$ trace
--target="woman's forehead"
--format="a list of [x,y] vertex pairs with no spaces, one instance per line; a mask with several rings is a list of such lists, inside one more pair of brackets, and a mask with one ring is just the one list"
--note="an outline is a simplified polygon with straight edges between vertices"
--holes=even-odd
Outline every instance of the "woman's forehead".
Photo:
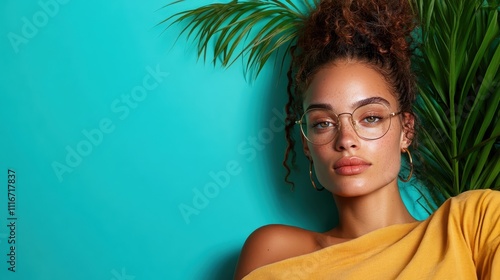
[[396,98],[381,73],[363,63],[355,62],[346,62],[342,63],[337,63],[326,66],[320,69],[314,76],[304,95],[303,104],[304,108],[308,107],[312,104],[328,104],[334,109],[343,110],[354,109],[364,104],[371,103],[383,103],[390,108],[394,108],[398,107]]

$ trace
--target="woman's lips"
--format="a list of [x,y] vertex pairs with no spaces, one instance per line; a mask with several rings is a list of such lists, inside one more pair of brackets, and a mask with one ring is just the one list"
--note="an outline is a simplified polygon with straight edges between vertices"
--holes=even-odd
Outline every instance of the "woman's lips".
[[344,157],[337,161],[334,165],[334,169],[336,174],[347,176],[360,174],[368,168],[369,168],[371,164],[364,160],[360,158],[354,157]]

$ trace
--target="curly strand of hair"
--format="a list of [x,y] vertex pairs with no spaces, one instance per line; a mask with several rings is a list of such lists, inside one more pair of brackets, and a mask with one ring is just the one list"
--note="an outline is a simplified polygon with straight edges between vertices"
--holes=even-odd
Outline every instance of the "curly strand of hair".
[[[285,135],[287,142],[287,146],[285,152],[284,158],[282,164],[286,168],[285,182],[291,185],[293,191],[295,185],[293,181],[289,180],[289,176],[291,175],[291,169],[289,163],[289,158],[291,153],[291,167],[295,166],[296,158],[296,153],[294,149],[295,144],[295,140],[293,138],[293,131],[295,120],[293,112],[293,108],[294,98],[292,91],[293,83],[293,58],[292,62],[287,72],[287,80],[288,78],[287,90],[288,100],[285,106],[285,109],[287,116],[285,120]],[[291,56],[294,57],[296,46],[292,46],[290,49]]]

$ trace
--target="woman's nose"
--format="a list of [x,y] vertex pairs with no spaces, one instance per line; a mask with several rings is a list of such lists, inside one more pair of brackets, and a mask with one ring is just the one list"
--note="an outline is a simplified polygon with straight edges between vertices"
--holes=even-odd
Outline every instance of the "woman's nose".
[[339,151],[355,148],[359,147],[359,138],[355,130],[354,126],[352,122],[352,117],[349,113],[339,114],[339,122],[340,126],[334,141],[335,145],[335,149]]

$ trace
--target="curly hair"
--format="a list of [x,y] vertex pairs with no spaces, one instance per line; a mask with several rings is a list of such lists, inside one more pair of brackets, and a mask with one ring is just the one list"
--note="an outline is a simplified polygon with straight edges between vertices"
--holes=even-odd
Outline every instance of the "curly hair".
[[[416,26],[416,17],[408,0],[322,0],[314,11],[309,16],[299,33],[296,45],[291,48],[292,61],[287,74],[288,78],[288,101],[285,108],[287,115],[285,130],[287,144],[283,164],[287,172],[284,180],[293,185],[289,178],[291,171],[291,166],[295,166],[295,156],[293,130],[296,121],[303,113],[302,103],[304,93],[316,73],[326,65],[341,59],[348,59],[364,63],[381,73],[397,99],[401,110],[415,116],[412,110],[412,105],[416,97],[416,79],[411,68],[412,45],[411,34]],[[407,137],[413,139],[415,135],[412,127],[407,126]]]

